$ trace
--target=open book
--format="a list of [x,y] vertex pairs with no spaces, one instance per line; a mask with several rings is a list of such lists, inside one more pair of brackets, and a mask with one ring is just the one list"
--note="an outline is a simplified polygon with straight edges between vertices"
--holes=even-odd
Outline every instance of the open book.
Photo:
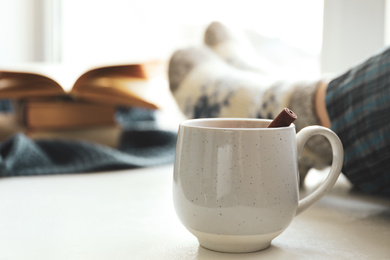
[[0,99],[23,100],[49,98],[63,96],[67,96],[77,100],[84,100],[90,102],[116,106],[133,106],[151,109],[157,109],[156,97],[153,93],[153,89],[158,87],[158,85],[164,81],[165,67],[163,61],[151,61],[143,63],[107,66],[90,69],[81,74],[77,74],[77,79],[73,80],[74,75],[64,77],[61,73],[66,74],[67,69],[59,67],[57,71],[48,73],[50,69],[34,67],[32,70],[28,69],[6,68],[0,68]]

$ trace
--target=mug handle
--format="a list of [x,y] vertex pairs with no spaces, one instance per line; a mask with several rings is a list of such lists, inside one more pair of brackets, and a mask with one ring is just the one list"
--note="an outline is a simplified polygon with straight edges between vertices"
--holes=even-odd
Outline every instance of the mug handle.
[[298,156],[301,156],[303,149],[305,144],[309,138],[315,135],[321,135],[327,138],[331,145],[332,149],[333,159],[331,167],[327,177],[323,183],[314,191],[310,194],[304,198],[299,200],[298,207],[296,215],[298,215],[307,209],[316,202],[324,196],[333,186],[337,180],[341,172],[343,164],[344,153],[342,144],[338,136],[334,132],[327,128],[320,126],[309,126],[300,130],[297,135],[297,142]]

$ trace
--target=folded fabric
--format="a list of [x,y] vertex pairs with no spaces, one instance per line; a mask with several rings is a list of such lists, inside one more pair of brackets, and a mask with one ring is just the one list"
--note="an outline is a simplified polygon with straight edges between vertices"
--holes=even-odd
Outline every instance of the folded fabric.
[[123,131],[119,148],[115,149],[87,142],[58,140],[32,140],[20,133],[5,141],[0,144],[0,176],[41,175],[52,174],[75,173],[144,167],[159,165],[173,162],[176,142],[176,132],[166,131],[159,129],[156,124],[154,114],[152,111],[137,109],[123,109],[118,111],[118,120],[123,126]]

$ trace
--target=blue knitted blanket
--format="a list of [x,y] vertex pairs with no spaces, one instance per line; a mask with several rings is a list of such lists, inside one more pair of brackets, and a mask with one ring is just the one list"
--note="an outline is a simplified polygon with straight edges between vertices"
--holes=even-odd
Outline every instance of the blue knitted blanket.
[[[119,147],[115,149],[87,142],[60,140],[31,140],[21,133],[17,134],[0,144],[0,176],[42,175],[47,174],[79,173],[84,172],[100,171],[153,166],[171,163],[174,159],[174,154],[176,142],[176,132],[167,131],[159,129],[156,123],[154,112],[146,110],[145,109],[119,109],[117,115],[117,120],[122,125],[123,130]],[[3,102],[3,109],[6,107]]]

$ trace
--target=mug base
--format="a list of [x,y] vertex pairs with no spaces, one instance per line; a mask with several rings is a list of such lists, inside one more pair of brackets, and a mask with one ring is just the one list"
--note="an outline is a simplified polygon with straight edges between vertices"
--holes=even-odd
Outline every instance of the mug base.
[[222,235],[206,233],[198,231],[191,229],[188,230],[196,236],[201,246],[207,249],[220,252],[231,253],[247,253],[259,251],[266,249],[270,246],[272,240],[283,232],[281,231],[268,234],[256,235],[243,236],[237,235]]

